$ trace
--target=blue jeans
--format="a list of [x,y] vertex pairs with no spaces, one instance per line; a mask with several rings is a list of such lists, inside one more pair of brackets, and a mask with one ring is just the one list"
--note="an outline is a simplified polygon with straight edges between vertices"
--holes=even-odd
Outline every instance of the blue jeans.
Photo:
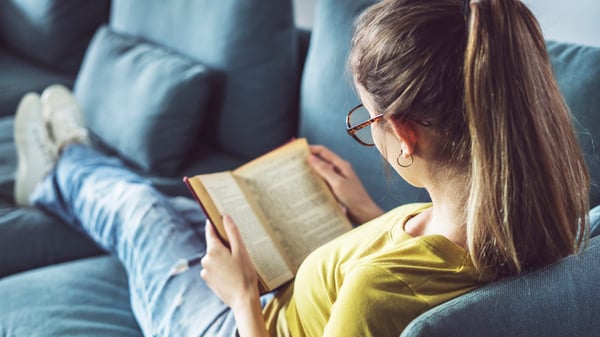
[[[39,184],[31,197],[32,203],[58,216],[68,223],[85,232],[100,245],[119,258],[127,271],[133,312],[145,336],[235,336],[236,326],[232,312],[209,288],[200,276],[201,267],[200,260],[205,254],[204,215],[197,204],[189,199],[179,198],[167,198],[152,187],[149,182],[130,171],[118,159],[107,157],[89,147],[81,145],[71,145],[64,150],[53,172]],[[262,300],[263,306],[273,295],[263,295]]]

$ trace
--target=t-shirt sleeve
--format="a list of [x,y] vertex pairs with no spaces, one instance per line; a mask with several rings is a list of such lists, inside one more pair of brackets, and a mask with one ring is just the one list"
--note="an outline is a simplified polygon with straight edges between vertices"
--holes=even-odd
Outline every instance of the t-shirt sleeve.
[[415,295],[414,291],[403,281],[388,271],[374,266],[363,266],[354,268],[345,278],[331,311],[331,315],[325,327],[324,337],[345,336],[399,336],[403,329],[415,318],[423,312],[429,309],[427,302]]

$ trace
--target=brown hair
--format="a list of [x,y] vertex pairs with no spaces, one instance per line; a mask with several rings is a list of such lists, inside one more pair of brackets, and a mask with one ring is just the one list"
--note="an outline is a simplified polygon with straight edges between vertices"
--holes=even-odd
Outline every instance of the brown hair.
[[438,167],[466,172],[468,177],[464,216],[469,250],[475,265],[487,280],[517,273],[523,269],[544,266],[578,250],[585,243],[588,232],[589,176],[571,123],[570,116],[554,76],[540,28],[531,12],[519,0],[479,0],[470,4],[471,13],[466,20],[462,0],[385,0],[370,7],[357,19],[350,58],[350,62],[356,81],[371,95],[377,111],[393,116],[420,118],[430,120],[444,141],[440,146]]

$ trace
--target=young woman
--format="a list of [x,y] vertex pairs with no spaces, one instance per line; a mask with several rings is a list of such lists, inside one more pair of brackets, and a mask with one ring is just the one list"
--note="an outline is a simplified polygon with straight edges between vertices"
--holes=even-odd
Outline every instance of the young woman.
[[[349,63],[362,104],[348,114],[348,133],[363,145],[375,145],[394,170],[411,184],[428,190],[433,203],[402,206],[384,214],[366,193],[349,164],[324,147],[313,145],[309,163],[328,183],[352,219],[367,223],[315,251],[303,263],[294,282],[276,293],[260,296],[257,290],[257,278],[234,221],[225,215],[225,226],[232,245],[228,249],[218,239],[212,226],[207,223],[206,232],[196,227],[188,204],[165,198],[141,178],[128,171],[118,160],[104,157],[86,145],[86,131],[73,98],[64,88],[52,87],[40,97],[29,95],[22,101],[16,119],[16,139],[19,150],[18,198],[54,213],[83,230],[122,260],[129,274],[133,309],[145,336],[214,336],[239,334],[245,336],[398,336],[410,321],[425,310],[468,291],[484,282],[546,265],[578,250],[586,240],[589,180],[567,110],[553,76],[540,29],[530,11],[517,0],[483,0],[466,3],[461,0],[385,0],[370,7],[357,21]],[[34,177],[41,182],[27,185],[23,177]],[[52,134],[47,134],[46,123],[50,123]]]

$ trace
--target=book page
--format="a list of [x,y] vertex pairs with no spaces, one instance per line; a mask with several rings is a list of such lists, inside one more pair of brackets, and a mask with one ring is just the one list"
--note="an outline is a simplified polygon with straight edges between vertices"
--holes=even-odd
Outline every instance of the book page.
[[267,219],[271,222],[270,229],[272,235],[286,255],[295,274],[297,269],[306,256],[315,249],[352,228],[350,223],[343,213],[325,182],[310,167],[306,161],[309,154],[308,145],[304,139],[299,139],[234,171],[235,176],[243,181],[243,186],[261,208]]
[[193,177],[200,180],[211,197],[220,214],[229,214],[238,226],[243,241],[258,272],[268,289],[272,289],[291,279],[293,275],[274,243],[261,223],[260,216],[256,214],[233,177],[229,172],[213,173]]

